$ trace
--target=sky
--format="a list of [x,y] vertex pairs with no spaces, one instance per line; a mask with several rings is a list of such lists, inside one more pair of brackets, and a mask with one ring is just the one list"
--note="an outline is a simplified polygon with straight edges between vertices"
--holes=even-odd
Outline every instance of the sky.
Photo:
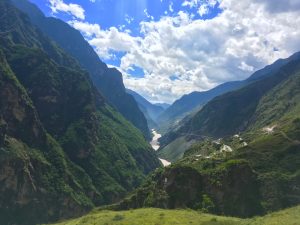
[[273,62],[279,58],[285,58],[300,50],[300,0],[139,0],[29,0],[39,6],[42,11],[48,16],[53,16],[61,19],[80,31],[88,42],[92,45],[100,58],[111,67],[116,67],[122,72],[126,87],[137,92],[153,103],[160,102],[171,103],[185,94],[195,91],[204,91],[228,81],[245,79],[254,72]]

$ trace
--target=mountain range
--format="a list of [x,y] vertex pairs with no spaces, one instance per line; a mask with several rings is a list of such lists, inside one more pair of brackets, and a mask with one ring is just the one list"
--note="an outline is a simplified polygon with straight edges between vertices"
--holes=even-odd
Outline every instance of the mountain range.
[[[192,92],[171,104],[153,104],[136,92],[125,88],[121,73],[103,63],[93,49],[78,31],[59,19],[47,17],[34,5],[26,0],[0,0],[0,7],[0,223],[4,225],[28,225],[60,222],[59,224],[233,224],[297,224],[299,220],[300,190],[300,52],[285,59],[280,59],[253,74],[246,80],[229,82],[204,92]],[[156,153],[149,143],[151,136],[149,128],[160,131],[163,135],[158,141],[160,134],[156,132],[152,142],[159,148]],[[169,160],[171,165],[163,167],[159,159]]]
[[[240,217],[250,217],[300,204],[300,106],[300,62],[299,53],[296,53],[277,69],[239,89],[219,96],[210,101],[198,112],[181,126],[178,130],[168,134],[162,140],[178,139],[183,136],[188,141],[194,140],[193,144],[181,153],[182,157],[172,158],[172,148],[164,154],[159,153],[160,157],[164,156],[166,159],[173,160],[173,164],[163,170],[159,170],[152,174],[144,184],[121,202],[113,207],[113,209],[122,210],[131,208],[154,207],[174,209],[179,208],[190,208],[215,214]],[[178,144],[173,146],[173,151],[178,152]]]
[[176,124],[185,117],[197,112],[207,103],[214,98],[218,96],[241,88],[257,80],[261,79],[270,75],[279,70],[280,67],[286,64],[292,60],[300,57],[298,53],[286,59],[280,59],[275,62],[271,65],[269,65],[262,69],[257,71],[248,78],[244,80],[240,81],[234,81],[225,83],[207,91],[201,92],[193,92],[189,94],[183,96],[177,100],[160,115],[158,119],[161,128],[160,129],[161,132],[166,133],[169,129],[173,129]]
[[154,104],[153,104],[137,93],[131,90],[127,89],[127,93],[133,96],[136,101],[137,102],[140,109],[144,114],[147,120],[148,124],[150,128],[155,128],[158,126],[157,123],[157,119],[161,113],[165,111],[165,108],[163,108],[168,106],[164,105],[162,106]]
[[122,78],[122,74],[117,70],[113,68],[108,68],[106,64],[101,61],[93,49],[78,31],[73,28],[68,24],[58,19],[50,17],[45,17],[41,11],[33,4],[26,0],[12,0],[13,4],[18,8],[29,16],[32,23],[53,40],[55,41],[58,46],[71,56],[77,60],[82,68],[88,71],[93,82],[98,91],[103,94],[107,101],[114,107],[128,120],[139,129],[141,130],[145,137],[149,140],[151,135],[144,115],[139,108],[133,97],[126,93]]
[[[171,161],[176,160],[183,156],[185,150],[186,150],[198,139],[200,139],[206,136],[217,138],[235,134],[244,131],[255,115],[253,115],[259,102],[264,95],[266,93],[285,78],[280,71],[291,66],[293,62],[298,62],[300,59],[300,53],[296,53],[286,59],[281,59],[263,69],[256,72],[243,82],[242,86],[240,85],[239,89],[217,96],[203,106],[203,108],[183,120],[176,128],[166,134],[160,139],[161,145],[160,156]],[[176,151],[171,150],[175,144],[177,147]],[[214,92],[217,88],[207,92]]]
[[0,44],[0,163],[0,216],[2,224],[35,224],[80,215],[97,205],[102,205],[118,201],[128,192],[134,189],[144,180],[145,176],[156,168],[160,167],[160,163],[151,147],[138,129],[123,117],[116,109],[98,90],[94,85],[88,72],[82,68],[80,63],[61,48],[45,34],[31,23],[30,18],[13,6],[9,0],[0,1]]

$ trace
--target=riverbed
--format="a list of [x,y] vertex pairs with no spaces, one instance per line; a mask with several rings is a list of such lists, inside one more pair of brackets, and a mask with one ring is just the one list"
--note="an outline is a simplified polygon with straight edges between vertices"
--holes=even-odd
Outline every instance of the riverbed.
[[[152,129],[152,131],[153,137],[151,142],[150,143],[153,149],[156,151],[160,148],[160,144],[158,140],[161,136],[161,134],[160,134],[154,129]],[[159,158],[159,159],[162,163],[164,167],[168,166],[172,163],[164,159]]]

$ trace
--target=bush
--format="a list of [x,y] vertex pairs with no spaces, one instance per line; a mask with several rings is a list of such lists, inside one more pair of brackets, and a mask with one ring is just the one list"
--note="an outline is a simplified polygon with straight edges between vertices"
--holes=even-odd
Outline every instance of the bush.
[[208,195],[204,194],[202,197],[202,211],[205,212],[212,212],[212,211],[215,207],[215,206],[213,202]]
[[116,214],[112,220],[115,221],[120,221],[125,219],[125,217],[123,215],[119,214],[117,214],[117,216]]

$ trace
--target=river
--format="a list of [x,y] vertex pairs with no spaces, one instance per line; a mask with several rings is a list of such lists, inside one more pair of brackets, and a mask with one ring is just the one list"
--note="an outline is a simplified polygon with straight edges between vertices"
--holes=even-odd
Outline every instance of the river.
[[[161,136],[161,134],[157,133],[158,132],[154,129],[152,129],[152,131],[153,137],[151,142],[150,143],[153,149],[156,151],[159,149],[160,145],[159,141],[158,140]],[[168,166],[172,163],[164,159],[159,158],[159,159],[162,163],[164,167]]]

